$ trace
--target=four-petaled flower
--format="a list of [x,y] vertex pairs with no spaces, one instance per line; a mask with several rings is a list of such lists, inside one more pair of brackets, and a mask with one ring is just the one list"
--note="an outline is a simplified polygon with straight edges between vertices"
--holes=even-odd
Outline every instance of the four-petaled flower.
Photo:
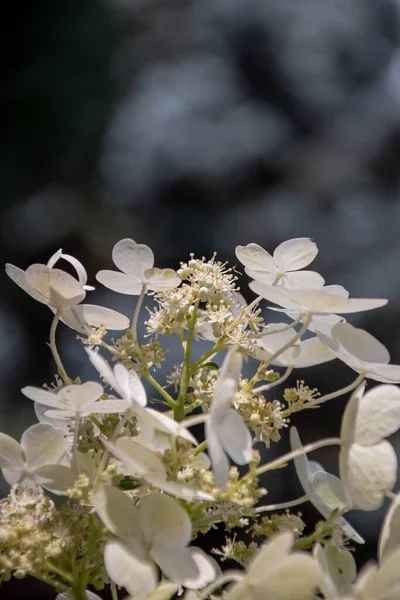
[[147,246],[143,244],[138,244],[131,239],[127,238],[118,242],[114,247],[112,253],[112,258],[114,263],[120,271],[102,270],[97,273],[96,278],[98,281],[108,288],[119,293],[131,295],[140,295],[143,289],[151,291],[159,291],[176,287],[181,283],[181,279],[173,269],[164,269],[154,268],[154,256],[152,250]]
[[103,394],[103,388],[98,382],[86,382],[80,385],[69,385],[63,387],[56,393],[40,388],[29,386],[22,388],[22,393],[30,399],[49,408],[49,410],[44,413],[46,417],[58,419],[73,419],[86,417],[92,414],[100,414],[123,413],[131,406],[126,400],[113,399],[98,401]]
[[56,494],[63,494],[73,483],[72,470],[64,464],[59,464],[66,456],[68,449],[68,442],[63,432],[47,424],[37,424],[28,428],[23,434],[19,443],[5,433],[0,433],[0,466],[4,477],[10,485],[19,484],[29,487],[42,486]]
[[277,247],[272,255],[256,243],[251,243],[246,246],[236,246],[236,256],[245,267],[246,274],[253,279],[271,285],[281,285],[288,288],[321,288],[324,284],[324,278],[315,271],[298,271],[311,263],[318,253],[317,245],[310,238],[295,238],[282,243]]
[[[129,328],[129,319],[124,315],[114,310],[96,305],[80,304],[84,299],[88,290],[94,290],[92,286],[87,286],[87,276],[86,271],[80,261],[70,255],[64,254],[59,249],[49,260],[47,265],[39,264],[31,265],[25,272],[12,264],[6,264],[6,272],[12,280],[37,301],[47,305],[54,313],[58,311],[63,322],[71,328],[82,333],[86,333],[87,327],[97,327],[104,326],[109,330],[121,330]],[[78,280],[66,272],[53,267],[59,259],[64,259],[73,266],[78,276]]]
[[191,540],[192,526],[189,516],[176,500],[164,494],[152,493],[142,498],[137,508],[123,491],[108,485],[103,485],[95,492],[92,499],[94,508],[105,525],[119,540],[109,541],[105,549],[105,563],[111,577],[117,579],[116,583],[125,587],[133,594],[136,588],[135,571],[122,569],[118,565],[120,558],[125,568],[129,562],[132,555],[132,567],[137,559],[156,563],[167,577],[176,583],[192,589],[201,588],[214,579],[217,573],[215,563],[198,548],[188,546]]

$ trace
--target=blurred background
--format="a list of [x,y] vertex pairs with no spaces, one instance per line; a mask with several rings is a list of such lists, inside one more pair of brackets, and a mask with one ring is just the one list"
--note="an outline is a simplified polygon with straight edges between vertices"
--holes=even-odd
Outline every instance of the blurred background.
[[[114,0],[43,0],[10,4],[1,28],[2,60],[0,166],[0,248],[2,260],[25,268],[34,262],[45,262],[59,247],[83,261],[92,284],[97,270],[111,267],[111,247],[121,238],[130,237],[153,248],[158,266],[176,266],[192,252],[210,257],[215,250],[219,258],[235,263],[234,246],[255,241],[271,251],[277,244],[292,237],[310,236],[321,250],[313,266],[331,283],[343,284],[355,296],[386,296],[390,301],[388,307],[349,320],[368,329],[388,346],[394,363],[400,363],[400,204],[399,199],[400,113],[400,8],[396,0]],[[54,369],[46,343],[51,314],[1,274],[0,325],[0,429],[17,438],[35,419],[31,402],[19,392],[23,385],[41,385],[52,380]],[[339,399],[320,410],[298,416],[296,421],[304,442],[338,433],[344,401]],[[325,393],[351,382],[354,373],[336,362],[294,375]],[[375,556],[377,535],[385,509],[371,513],[355,513],[349,518],[368,542],[360,552],[361,561]],[[82,348],[72,332],[59,328],[60,351],[71,371],[90,377]],[[1,585],[0,598],[24,598],[37,599],[54,598],[54,593],[28,580]],[[302,495],[295,478],[267,478],[268,502],[287,500]],[[98,285],[90,300],[132,314],[131,298],[107,292]],[[329,471],[337,472],[337,452],[326,448],[316,456]],[[318,514],[304,504],[303,518],[316,521]],[[249,300],[252,296],[243,280],[243,293]],[[0,491],[5,496],[9,490],[2,480]],[[180,358],[172,346],[171,361]],[[394,435],[393,444],[400,451],[400,441]]]

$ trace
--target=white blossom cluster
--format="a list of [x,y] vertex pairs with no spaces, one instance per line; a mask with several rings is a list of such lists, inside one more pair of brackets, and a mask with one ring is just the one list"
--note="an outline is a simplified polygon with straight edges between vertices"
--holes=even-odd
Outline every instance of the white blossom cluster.
[[[348,323],[343,315],[384,307],[386,299],[350,298],[347,290],[337,285],[326,285],[322,275],[305,269],[319,252],[315,243],[306,237],[280,243],[272,255],[256,244],[236,247],[236,256],[251,279],[250,288],[258,296],[248,305],[239,291],[237,272],[224,263],[192,257],[177,270],[155,268],[152,250],[127,238],[115,244],[112,255],[117,270],[100,270],[96,280],[116,292],[138,297],[132,319],[111,309],[83,303],[90,290],[82,263],[59,250],[46,265],[33,264],[24,271],[8,263],[7,275],[33,298],[49,307],[53,314],[48,341],[57,367],[56,385],[22,387],[23,396],[33,401],[39,423],[28,428],[18,442],[3,432],[0,436],[0,469],[11,488],[9,497],[0,502],[0,580],[32,575],[54,586],[58,600],[98,600],[97,591],[109,583],[114,600],[167,600],[178,594],[189,600],[223,599],[276,600],[394,600],[400,597],[400,495],[393,493],[397,471],[396,453],[386,438],[400,428],[400,365],[391,365],[388,350],[369,333]],[[320,407],[327,401],[348,393],[350,397],[343,415],[340,436],[303,446],[294,425],[290,430],[292,451],[262,465],[255,445],[279,442],[281,429],[289,427],[295,412]],[[343,516],[350,510],[378,510],[387,495],[392,501],[381,532],[377,563],[367,565],[358,576],[349,542],[363,543],[362,537]],[[294,388],[285,388],[281,397],[274,394],[294,370],[339,358],[358,374],[352,384],[324,396],[300,380]],[[77,331],[100,381],[83,381],[66,373],[55,340],[59,321]],[[263,505],[259,500],[268,492],[259,483],[260,475],[285,466],[292,458],[305,495],[281,505]],[[199,547],[202,535],[220,523],[225,524],[227,544],[213,550],[216,557],[235,559],[245,570],[221,571],[217,561]],[[163,382],[156,377],[164,355],[158,338],[176,334],[182,345],[182,361]],[[314,450],[328,445],[339,445],[339,479],[306,456]],[[324,518],[307,537],[301,518],[288,509],[310,500]],[[149,336],[139,341],[136,327],[146,295],[153,295],[157,305],[148,315],[145,324]],[[263,299],[274,304],[287,321],[265,324],[259,308]],[[243,360],[249,357],[259,362],[251,379],[242,375]],[[158,394],[166,410],[161,412],[146,393],[143,380]],[[198,339],[208,342],[208,349],[195,360],[193,349]],[[200,444],[189,429],[204,423],[204,440]],[[60,260],[69,262],[76,277],[57,267]],[[239,539],[242,528],[255,539],[249,542]],[[107,331],[120,331],[120,338],[108,340]],[[380,383],[366,392],[367,378]],[[46,492],[62,497],[54,504]],[[223,353],[222,366],[218,366],[218,353]]]

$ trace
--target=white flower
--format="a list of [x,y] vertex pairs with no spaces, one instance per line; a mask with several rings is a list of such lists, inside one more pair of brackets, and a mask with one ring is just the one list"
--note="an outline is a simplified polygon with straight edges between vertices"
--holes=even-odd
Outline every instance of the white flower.
[[397,469],[397,459],[395,451],[389,442],[383,439],[399,429],[400,425],[400,390],[396,386],[388,385],[381,385],[374,388],[364,395],[364,386],[353,394],[346,407],[342,420],[341,432],[340,475],[345,490],[348,506],[365,510],[375,510],[381,505],[386,494],[391,491],[396,481]]
[[379,561],[381,562],[384,556],[400,546],[400,494],[397,494],[394,498],[388,511],[387,512],[381,529],[378,546],[378,553]]
[[153,253],[149,247],[143,244],[138,244],[131,239],[127,238],[119,241],[114,247],[112,253],[113,262],[120,271],[102,270],[98,272],[96,276],[97,280],[111,290],[121,293],[131,295],[138,295],[141,293],[143,286],[148,290],[153,291],[158,291],[177,287],[182,281],[173,269],[162,269],[154,268],[154,257]]
[[161,461],[156,454],[147,448],[126,437],[122,437],[113,443],[103,440],[103,445],[108,449],[110,453],[122,463],[122,472],[133,477],[139,477],[143,479],[154,487],[174,496],[187,500],[191,500],[195,498],[202,500],[213,500],[213,496],[207,493],[173,481],[168,481],[166,471]]
[[[123,492],[111,486],[103,485],[93,496],[93,504],[97,513],[109,530],[122,541],[109,542],[105,550],[105,562],[108,570],[121,579],[115,583],[125,586],[132,593],[136,592],[135,570],[127,571],[118,567],[119,558],[123,560],[126,567],[130,553],[133,558],[132,566],[136,558],[142,561],[154,561],[168,578],[177,583],[193,589],[204,587],[208,583],[214,580],[216,573],[215,563],[198,548],[188,547],[192,533],[191,521],[186,512],[176,500],[163,494],[155,493],[143,497],[137,508]],[[154,578],[150,577],[148,593],[154,587]]]
[[[103,325],[109,330],[123,330],[129,328],[129,319],[117,311],[96,305],[80,304],[86,296],[86,291],[95,289],[87,284],[87,274],[82,264],[74,257],[64,254],[59,249],[49,260],[47,265],[37,264],[31,265],[25,272],[12,264],[6,264],[6,272],[14,282],[35,299],[48,306],[54,314],[58,310],[61,314],[61,320],[69,327],[81,333],[85,333],[88,326],[99,327]],[[78,281],[73,277],[64,271],[53,268],[56,263],[61,257],[74,266],[78,277]]]
[[303,314],[309,313],[330,314],[334,313],[345,314],[354,313],[381,307],[387,304],[388,299],[366,298],[348,298],[335,292],[329,291],[329,287],[321,289],[287,289],[283,287],[269,285],[258,281],[253,281],[248,285],[255,293],[269,301],[289,309],[293,309]]
[[233,586],[223,599],[228,600],[313,600],[320,581],[320,569],[317,561],[306,552],[291,552],[294,541],[294,536],[292,532],[284,532],[273,537],[261,548],[243,579]]
[[387,383],[400,383],[400,365],[390,365],[390,355],[386,347],[367,331],[353,326],[348,323],[339,323],[332,328],[329,336],[317,331],[317,334],[320,339],[335,355],[352,369],[368,378]]
[[36,300],[58,311],[64,311],[69,307],[80,303],[85,298],[86,292],[80,282],[67,273],[59,269],[55,269],[42,264],[33,264],[24,271],[15,266],[10,264],[6,264],[6,272],[12,280],[31,296]]
[[215,387],[209,417],[206,421],[206,438],[208,442],[208,450],[214,475],[217,483],[221,487],[225,487],[229,478],[229,462],[227,455],[237,464],[242,465],[249,463],[252,457],[252,439],[243,419],[235,410],[231,408],[237,388],[242,366],[242,355],[233,349],[226,354]]
[[147,398],[145,390],[136,372],[132,370],[127,370],[123,365],[118,364],[112,369],[100,354],[90,349],[86,349],[88,355],[90,360],[99,373],[120,396],[130,404],[138,420],[140,431],[139,435],[134,438],[136,442],[156,451],[163,451],[171,446],[169,440],[171,435],[179,435],[197,446],[197,441],[190,433],[187,429],[180,427],[179,423],[162,413],[150,408],[144,408],[147,403]]
[[[314,337],[303,341],[298,341],[291,347],[279,355],[272,363],[274,365],[284,367],[292,365],[296,368],[305,368],[327,362],[337,357],[320,341],[318,337]],[[277,333],[269,333],[258,340],[254,347],[254,354],[256,359],[262,361],[268,361],[270,357],[291,340],[296,335],[296,331],[292,328],[281,331],[285,326],[285,323],[274,323],[269,327],[269,331],[277,330]]]
[[257,244],[252,243],[245,246],[236,246],[236,256],[245,267],[245,271],[252,279],[273,285],[279,284],[288,288],[318,288],[324,286],[324,279],[318,273],[311,271],[296,272],[312,262],[318,253],[318,249],[315,243],[309,238],[296,238],[282,243],[276,248],[272,257],[267,251]]
[[21,390],[24,395],[32,400],[50,408],[43,414],[50,419],[68,419],[88,417],[91,414],[100,414],[121,413],[126,411],[130,406],[126,400],[121,400],[113,399],[97,401],[103,394],[103,388],[98,382],[87,382],[80,385],[69,385],[62,388],[56,393],[40,388],[29,386],[25,387]]
[[[302,486],[309,500],[324,517],[328,518],[335,509],[344,510],[347,506],[347,499],[340,479],[331,474],[326,472],[320,464],[314,461],[309,461],[305,454],[294,459],[295,469]],[[335,522],[350,539],[362,544],[364,540],[342,516],[337,516]],[[290,431],[290,439],[292,450],[300,449],[302,446],[296,427],[292,427]]]
[[22,484],[28,487],[42,486],[56,494],[61,494],[72,485],[73,480],[70,468],[65,465],[58,464],[64,457],[68,449],[68,442],[63,432],[47,424],[37,424],[30,427],[23,433],[20,444],[4,433],[0,433],[0,466],[4,477],[9,485]]

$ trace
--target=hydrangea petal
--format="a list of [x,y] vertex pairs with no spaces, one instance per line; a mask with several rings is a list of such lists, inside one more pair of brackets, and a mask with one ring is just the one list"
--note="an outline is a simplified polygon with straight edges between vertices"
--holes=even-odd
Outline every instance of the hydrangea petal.
[[124,388],[120,384],[117,379],[113,370],[102,356],[97,352],[89,348],[85,348],[88,355],[89,359],[93,365],[97,370],[102,378],[104,378],[111,387],[122,397],[124,396]]
[[270,253],[256,243],[251,243],[246,246],[237,246],[235,250],[236,258],[247,268],[274,273],[277,271],[276,265],[274,260]]
[[252,440],[251,435],[242,418],[237,412],[232,409],[227,409],[224,420],[218,424],[218,434],[220,443],[225,451],[232,460],[239,465],[248,464],[252,458]]
[[361,398],[356,423],[356,439],[358,444],[365,445],[374,445],[384,438],[389,436],[399,429],[400,425],[400,389],[392,385],[379,385],[369,391]]
[[28,281],[26,276],[26,272],[15,266],[11,264],[7,263],[5,266],[6,273],[13,281],[27,293],[36,300],[44,304],[48,305],[48,297],[34,288]]
[[157,586],[157,571],[153,563],[142,559],[137,556],[124,544],[118,541],[109,541],[106,545],[104,552],[104,562],[106,570],[111,580],[119,586],[126,588],[129,593],[133,594],[136,600],[145,600],[148,596]]
[[373,336],[363,329],[357,328],[348,323],[339,323],[332,328],[331,335],[342,347],[346,352],[360,360],[367,363],[389,363],[390,359],[390,355],[386,347]]
[[188,550],[197,567],[198,573],[195,577],[188,575],[181,581],[182,585],[190,589],[201,589],[211,582],[216,578],[218,571],[218,567],[215,561],[204,553],[200,548],[194,547],[190,547]]
[[145,271],[145,277],[147,281],[148,288],[153,291],[159,291],[168,289],[172,289],[179,286],[182,280],[173,269],[168,268],[164,269],[153,268]]
[[110,485],[102,485],[92,494],[92,503],[98,515],[108,529],[118,537],[128,540],[133,539],[141,543],[143,539],[139,514],[138,510],[129,497],[122,491]]
[[63,495],[68,489],[73,487],[74,481],[73,471],[67,465],[51,464],[40,466],[35,472],[37,483],[57,495]]
[[385,516],[384,522],[381,529],[378,546],[378,553],[379,561],[382,561],[383,557],[394,550],[395,548],[400,547],[400,494],[397,494]]
[[154,255],[152,251],[147,245],[141,244],[137,244],[133,239],[126,238],[119,241],[114,247],[112,251],[112,258],[115,265],[124,273],[132,277],[142,281],[144,271],[153,267],[154,263]]
[[185,547],[190,543],[192,530],[191,521],[187,513],[176,500],[167,495],[156,493],[152,493],[142,499],[138,507],[141,527],[145,540],[153,547],[160,545],[170,547],[170,551],[173,555],[176,547]]
[[152,452],[143,446],[139,445],[129,438],[120,438],[113,444],[106,441],[102,441],[106,448],[117,458],[121,461],[126,468],[128,474],[135,476],[139,476],[147,479],[149,475],[161,480],[166,480],[166,471],[160,459]]
[[25,454],[28,467],[36,469],[44,465],[55,464],[59,462],[64,453],[68,451],[68,441],[63,431],[55,428],[48,424],[40,423],[28,428],[23,434],[21,438],[21,446]]
[[21,391],[25,396],[33,401],[52,408],[64,408],[65,406],[62,402],[61,397],[58,397],[58,395],[42,388],[31,386],[27,386],[21,389]]
[[325,282],[324,278],[318,273],[313,271],[296,271],[292,272],[285,273],[285,274],[281,281],[284,286],[289,289],[318,289],[323,287]]
[[[171,600],[172,596],[174,596],[177,592],[179,588],[179,585],[173,583],[167,582],[169,583],[161,583],[156,590],[151,593],[147,598],[147,600]],[[131,598],[128,600],[136,600],[136,598]]]
[[109,308],[95,305],[85,304],[81,304],[63,312],[62,321],[71,328],[82,333],[87,332],[83,324],[98,328],[102,326],[111,331],[116,330],[125,330],[129,327],[130,321],[126,316],[119,312]]
[[0,433],[0,468],[15,469],[15,468],[22,469],[24,464],[23,462],[22,449],[19,443],[11,437],[3,433]]
[[271,573],[267,574],[263,580],[258,582],[254,585],[259,593],[256,598],[260,600],[265,600],[265,598],[273,598],[277,600],[314,600],[316,590],[318,586],[320,578],[320,572],[318,564],[311,556],[305,553],[297,552],[287,557],[284,562],[280,562]]
[[274,259],[278,265],[280,270],[285,271],[295,271],[303,268],[309,265],[315,258],[318,253],[317,245],[309,238],[296,238],[282,242],[276,249],[273,254]]
[[378,444],[367,447],[356,444],[352,444],[347,454],[346,466],[343,473],[341,469],[341,478],[344,485],[352,497],[354,507],[364,510],[375,510],[381,505],[386,494],[392,490],[396,481],[397,469],[397,458],[394,449],[388,441],[383,441]]
[[224,419],[227,409],[231,407],[234,394],[237,390],[238,383],[241,372],[243,359],[240,353],[232,349],[227,354],[222,364],[214,390],[213,399],[210,412],[210,418],[216,423]]
[[378,364],[376,365],[369,365],[368,372],[366,373],[366,377],[382,383],[400,383],[400,365],[386,364]]
[[113,399],[108,400],[103,400],[91,403],[85,404],[83,411],[85,415],[94,414],[104,414],[123,413],[129,409],[130,405],[127,401],[123,400]]
[[[297,475],[303,488],[307,495],[309,495],[311,491],[310,480],[310,472],[309,461],[305,453],[302,455],[294,458],[294,463]],[[292,450],[297,450],[303,447],[296,427],[290,427],[290,442]]]
[[208,452],[211,463],[214,476],[218,486],[224,489],[229,479],[229,472],[230,466],[229,461],[225,453],[219,440],[219,436],[211,424],[206,422],[206,438],[208,442]]
[[96,275],[96,279],[107,288],[119,293],[129,295],[137,295],[141,294],[142,284],[141,280],[135,279],[125,273],[109,270],[101,270]]
[[135,403],[142,407],[146,406],[147,402],[147,395],[138,375],[133,369],[129,370],[121,364],[117,364],[114,369],[115,377],[118,383],[119,389],[123,390],[123,394],[122,397]]

